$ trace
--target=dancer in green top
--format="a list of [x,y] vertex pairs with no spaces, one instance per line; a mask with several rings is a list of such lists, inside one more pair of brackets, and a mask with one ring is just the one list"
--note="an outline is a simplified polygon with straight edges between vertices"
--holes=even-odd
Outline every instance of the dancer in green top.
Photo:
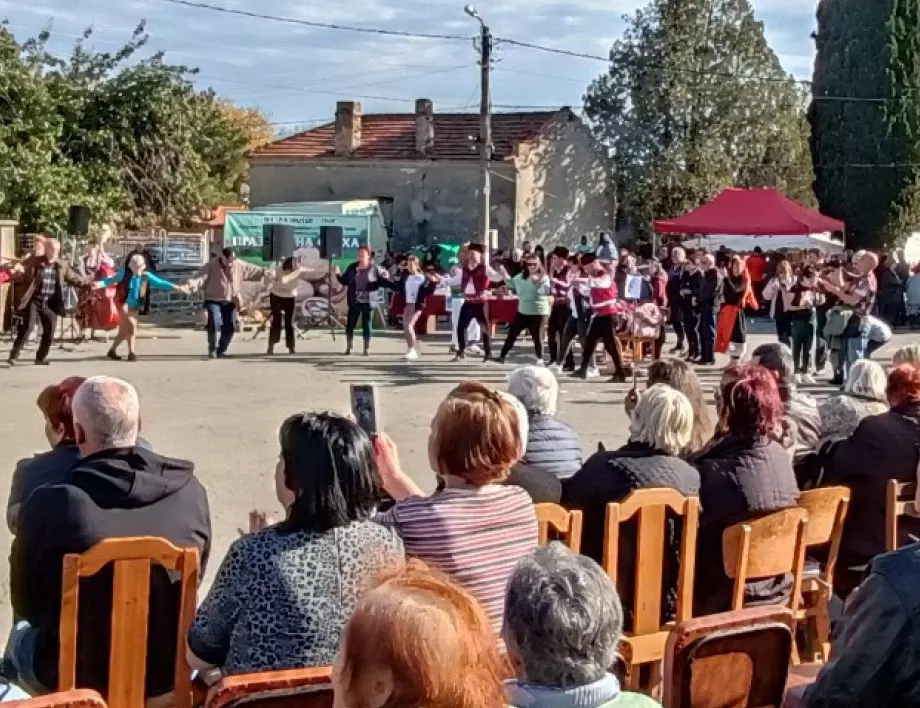
[[510,327],[508,334],[500,355],[499,363],[504,363],[506,357],[513,347],[519,335],[526,329],[532,337],[538,365],[543,363],[543,333],[551,308],[551,302],[548,298],[551,292],[551,283],[541,263],[535,256],[531,255],[525,260],[522,272],[510,280],[509,286],[519,297],[518,312]]

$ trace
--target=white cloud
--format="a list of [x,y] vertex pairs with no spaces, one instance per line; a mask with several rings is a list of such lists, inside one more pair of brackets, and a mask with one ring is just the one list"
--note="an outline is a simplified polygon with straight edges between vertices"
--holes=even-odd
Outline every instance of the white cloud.
[[[201,67],[200,82],[212,84],[219,92],[243,104],[260,106],[280,122],[332,117],[335,101],[358,95],[380,97],[361,99],[366,111],[411,110],[414,97],[427,95],[438,106],[455,109],[478,103],[478,71],[471,42],[421,40],[339,32],[223,14],[173,5],[162,0],[81,0],[77,11],[72,0],[0,0],[0,17],[9,17],[14,34],[26,38],[54,20],[53,50],[65,53],[87,24],[95,27],[94,43],[107,51],[127,38],[140,19],[147,19],[152,48],[166,50],[168,59]],[[647,3],[642,0],[479,0],[479,8],[496,35],[604,56],[623,28],[622,17]],[[473,36],[478,26],[462,13],[463,0],[312,0],[210,0],[222,6],[312,21]],[[505,46],[499,49],[493,92],[496,105],[578,105],[589,82],[605,68],[603,62],[564,57]],[[807,78],[813,63],[813,45],[809,37],[814,25],[814,0],[753,0],[758,17],[764,21],[769,40],[788,71]]]

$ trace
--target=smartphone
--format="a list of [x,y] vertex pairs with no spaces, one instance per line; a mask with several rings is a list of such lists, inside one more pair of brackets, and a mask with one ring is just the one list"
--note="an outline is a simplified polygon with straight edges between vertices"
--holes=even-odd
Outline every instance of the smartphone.
[[372,438],[382,430],[377,401],[377,387],[372,384],[352,384],[350,388],[351,408],[357,424]]

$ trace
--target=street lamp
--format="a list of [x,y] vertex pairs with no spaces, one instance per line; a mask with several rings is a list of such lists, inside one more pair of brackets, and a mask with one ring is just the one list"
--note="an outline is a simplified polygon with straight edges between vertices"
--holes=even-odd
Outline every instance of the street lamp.
[[484,23],[476,8],[471,4],[467,4],[464,8],[464,12],[469,16],[474,19],[480,22],[480,24],[484,24]]

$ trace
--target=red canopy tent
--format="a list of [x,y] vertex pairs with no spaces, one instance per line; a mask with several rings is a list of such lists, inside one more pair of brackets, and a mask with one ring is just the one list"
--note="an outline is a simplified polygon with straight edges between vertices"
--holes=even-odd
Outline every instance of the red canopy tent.
[[845,223],[823,215],[790,199],[774,188],[750,189],[730,188],[724,191],[711,201],[675,219],[655,221],[655,231],[659,233],[754,236],[792,236],[845,231]]

